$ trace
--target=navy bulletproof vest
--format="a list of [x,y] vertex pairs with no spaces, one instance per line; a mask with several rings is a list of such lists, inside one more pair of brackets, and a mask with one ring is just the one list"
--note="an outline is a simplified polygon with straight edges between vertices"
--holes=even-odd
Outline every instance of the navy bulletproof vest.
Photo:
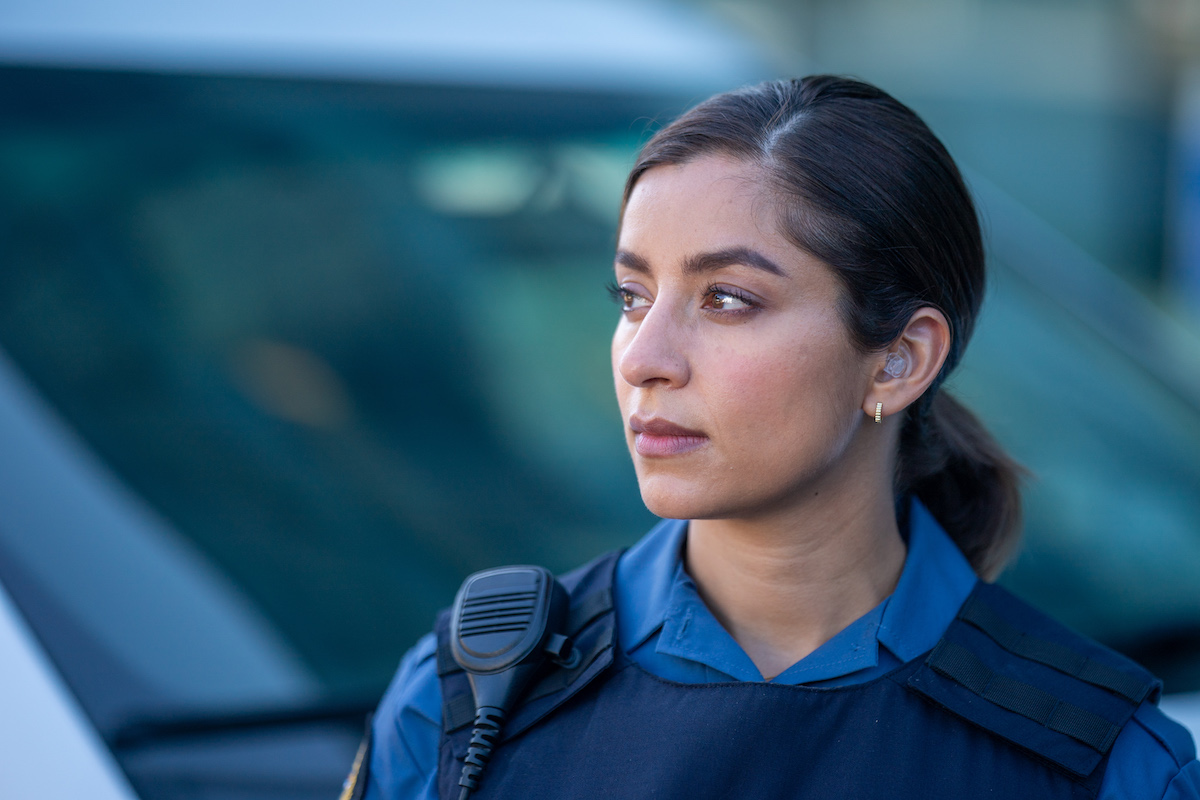
[[[1135,663],[1059,625],[1001,588],[979,582],[935,649],[885,676],[863,684],[824,689],[757,682],[679,684],[652,675],[633,662],[617,645],[612,586],[618,554],[607,555],[562,578],[572,600],[568,631],[583,656],[573,669],[550,668],[513,713],[473,799],[652,797],[667,800],[775,798],[1095,798],[1114,742],[1141,702],[1156,702],[1161,684]],[[450,656],[447,612],[437,620],[438,670],[444,705],[437,789],[442,800],[459,798],[458,779],[471,735],[474,707],[467,678]]]

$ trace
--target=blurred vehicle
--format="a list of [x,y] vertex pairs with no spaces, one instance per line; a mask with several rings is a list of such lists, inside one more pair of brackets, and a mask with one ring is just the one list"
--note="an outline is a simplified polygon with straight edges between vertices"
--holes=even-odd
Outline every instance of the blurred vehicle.
[[[635,150],[655,124],[708,94],[767,74],[743,43],[694,15],[658,5],[455,2],[421,7],[368,1],[330,11],[245,2],[176,8],[126,0],[102,5],[50,0],[0,8],[0,494],[0,581],[45,654],[44,676],[63,681],[95,730],[140,798],[316,798],[336,794],[370,711],[403,653],[474,568],[531,561],[559,570],[636,539],[653,522],[640,503],[611,393],[607,343],[616,312],[605,296],[621,186]],[[1196,341],[987,182],[972,174],[990,234],[995,286],[955,388],[1039,477],[1029,488],[1028,548],[1004,581],[1060,618],[1148,663],[1176,694],[1200,690],[1200,401]]]
[[[0,727],[0,743],[5,753],[6,770],[0,776],[0,793],[7,797],[88,797],[97,800],[134,800],[134,795],[111,754],[58,676],[5,592],[0,588],[0,711],[5,724]],[[70,765],[70,769],[41,769],[37,767],[56,763]],[[23,723],[34,719],[39,721],[33,725]]]
[[[178,8],[129,0],[100,6],[51,0],[0,8],[0,419],[0,582],[58,673],[93,726],[142,800],[153,798],[326,798],[336,795],[371,711],[405,648],[426,628],[464,574],[481,565],[536,557],[561,568],[648,526],[612,419],[604,351],[612,310],[603,294],[620,189],[632,153],[654,119],[725,86],[760,77],[758,62],[739,41],[691,14],[653,5],[454,2],[431,7],[381,2],[299,9],[268,2]],[[0,773],[75,769],[46,757],[12,763],[0,753]],[[39,715],[27,707],[22,725],[38,726]]]
[[126,780],[104,743],[113,749],[143,797],[328,797],[354,748],[364,709],[324,704],[316,678],[292,648],[232,582],[112,476],[20,377],[6,357],[0,356],[0,506],[5,510],[0,528],[0,672],[5,712],[0,737],[15,741],[3,751],[0,796],[93,797],[133,797]]

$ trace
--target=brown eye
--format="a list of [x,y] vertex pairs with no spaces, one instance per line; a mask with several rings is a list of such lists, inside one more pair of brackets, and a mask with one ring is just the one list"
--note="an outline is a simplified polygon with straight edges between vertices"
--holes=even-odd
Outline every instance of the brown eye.
[[709,308],[716,310],[738,311],[748,309],[754,306],[751,301],[733,292],[714,288],[709,290],[705,304]]
[[608,288],[608,292],[610,296],[621,308],[622,312],[629,312],[646,308],[651,304],[649,299],[626,287],[611,283]]

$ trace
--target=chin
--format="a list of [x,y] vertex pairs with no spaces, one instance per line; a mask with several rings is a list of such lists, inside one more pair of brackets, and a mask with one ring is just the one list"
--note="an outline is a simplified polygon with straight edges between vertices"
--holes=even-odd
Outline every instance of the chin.
[[737,511],[710,487],[697,485],[691,482],[659,476],[639,480],[639,486],[644,504],[656,516],[669,519],[716,519],[737,516]]
[[638,474],[639,488],[644,505],[655,515],[666,519],[701,520],[737,519],[750,520],[795,507],[801,499],[812,496],[829,488],[822,482],[830,476],[825,472],[810,473],[797,471],[792,481],[771,483],[763,480],[764,474],[771,474],[767,469],[740,481],[734,480],[726,470],[716,474],[700,471],[671,473],[647,470]]

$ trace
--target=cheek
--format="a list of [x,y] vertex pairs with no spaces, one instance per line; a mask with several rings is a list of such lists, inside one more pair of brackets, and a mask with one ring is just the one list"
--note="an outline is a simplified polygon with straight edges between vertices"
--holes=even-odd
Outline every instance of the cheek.
[[725,363],[719,374],[713,373],[712,380],[723,388],[715,397],[715,418],[740,432],[731,444],[779,436],[788,424],[794,422],[800,407],[806,404],[806,382],[802,378],[803,372],[794,361],[777,358],[750,357],[733,359]]
[[750,353],[724,358],[714,367],[713,380],[724,387],[714,411],[715,417],[730,424],[732,436],[727,441],[735,449],[749,453],[770,451],[778,448],[808,450],[839,440],[843,428],[857,410],[855,356],[846,352],[843,343],[820,337],[811,337],[804,341],[791,340]]

